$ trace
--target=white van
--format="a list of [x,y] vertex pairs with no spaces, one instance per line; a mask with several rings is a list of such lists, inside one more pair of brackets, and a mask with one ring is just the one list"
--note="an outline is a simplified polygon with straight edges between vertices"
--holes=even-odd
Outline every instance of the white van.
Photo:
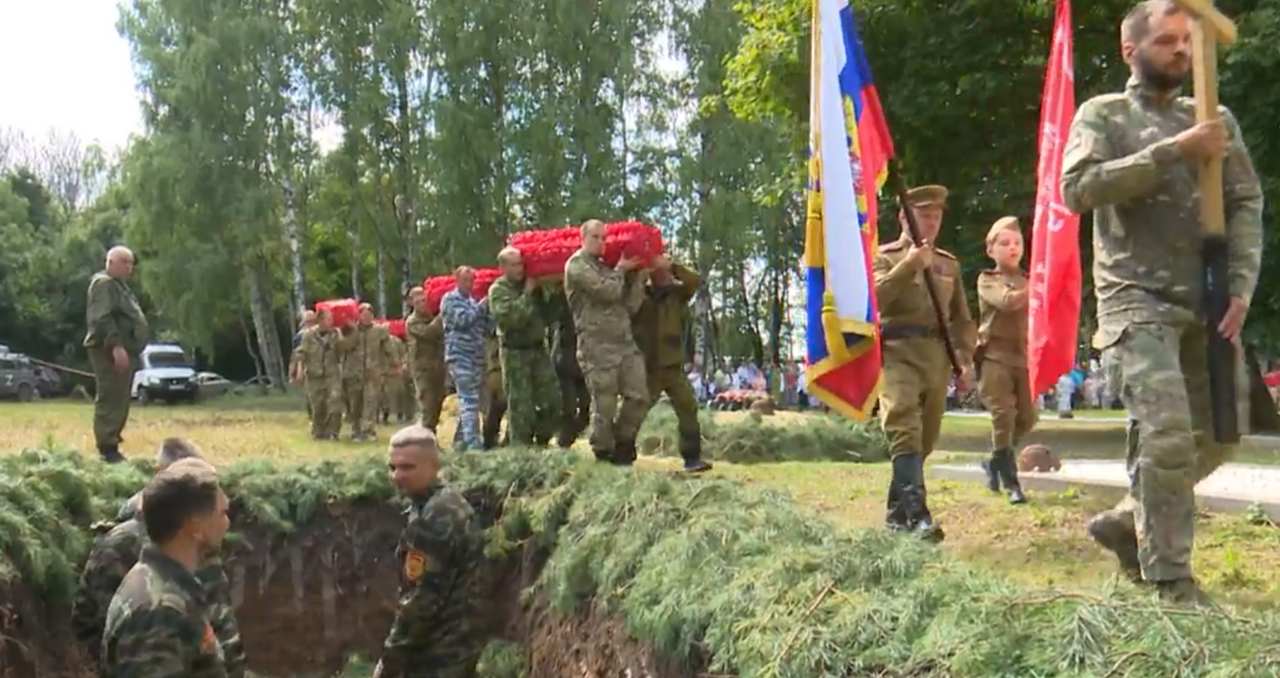
[[172,402],[180,400],[194,401],[197,393],[193,362],[180,345],[173,343],[150,343],[141,352],[141,362],[133,378],[131,394],[141,405],[156,399]]

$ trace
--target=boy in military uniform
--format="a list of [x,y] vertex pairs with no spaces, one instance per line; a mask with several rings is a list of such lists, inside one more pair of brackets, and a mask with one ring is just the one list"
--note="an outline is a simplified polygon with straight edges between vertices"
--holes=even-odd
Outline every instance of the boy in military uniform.
[[981,356],[979,392],[992,418],[992,456],[983,465],[991,491],[998,492],[1002,483],[1012,504],[1020,504],[1026,501],[1018,480],[1014,451],[1021,438],[1035,426],[1037,415],[1032,402],[1026,364],[1028,281],[1020,266],[1023,250],[1023,237],[1016,217],[1008,216],[997,220],[986,236],[986,253],[996,264],[996,268],[981,272],[977,282],[980,316],[977,354]]
[[474,627],[478,609],[474,583],[483,561],[481,534],[471,507],[462,495],[439,480],[440,460],[435,435],[423,426],[411,426],[398,431],[389,442],[388,464],[391,482],[411,503],[406,511],[407,521],[395,553],[400,566],[400,588],[399,607],[374,674],[375,678],[404,678],[422,676],[445,678],[472,676],[481,648],[483,637]]
[[916,217],[921,243],[914,245],[907,230],[905,214],[898,215],[904,231],[897,241],[882,246],[874,262],[875,290],[881,319],[884,372],[879,404],[882,424],[889,439],[894,470],[888,494],[886,522],[890,529],[912,532],[931,540],[939,540],[944,536],[928,509],[923,464],[938,439],[951,369],[934,308],[923,278],[926,270],[932,275],[942,307],[941,312],[963,370],[962,386],[967,388],[973,384],[972,354],[976,335],[965,297],[959,262],[949,253],[933,246],[942,224],[947,188],[940,186],[922,186],[907,192],[907,204]]
[[211,621],[205,590],[196,574],[210,554],[216,553],[229,526],[227,499],[211,466],[199,460],[186,459],[160,472],[149,483],[143,494],[143,520],[150,543],[143,548],[138,560],[122,581],[109,606],[102,641],[101,656],[104,678],[143,676],[183,676],[189,678],[226,678],[225,654]]

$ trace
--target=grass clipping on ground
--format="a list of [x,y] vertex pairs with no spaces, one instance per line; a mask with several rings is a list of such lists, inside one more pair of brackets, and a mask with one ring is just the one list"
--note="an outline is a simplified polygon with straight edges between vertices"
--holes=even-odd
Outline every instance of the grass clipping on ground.
[[[530,545],[551,552],[535,591],[565,614],[594,603],[622,618],[633,637],[708,672],[752,676],[895,675],[996,675],[1219,676],[1280,674],[1280,620],[1274,614],[1250,615],[1163,607],[1150,596],[1112,592],[1099,596],[1026,589],[944,557],[926,544],[874,530],[844,531],[832,527],[779,493],[749,489],[735,483],[615,469],[560,452],[513,450],[451,458],[447,471],[452,483],[483,503],[481,515],[501,517],[488,534],[488,554],[496,557]],[[108,516],[143,483],[149,471],[145,463],[105,467],[67,451],[31,450],[0,461],[0,570],[57,599],[67,600],[89,544],[88,523]],[[330,502],[385,501],[391,497],[380,457],[371,455],[343,463],[281,468],[251,461],[222,471],[240,525],[252,522],[287,532],[312,519]],[[498,673],[516,676],[521,670],[511,648],[504,649]]]
[[[888,459],[888,441],[878,422],[858,423],[846,418],[829,415],[813,415],[806,417],[803,425],[771,421],[775,417],[752,412],[718,420],[709,410],[699,410],[699,419],[704,457],[739,463],[750,463],[780,461],[837,461],[866,462]],[[647,416],[638,438],[641,451],[646,454],[665,456],[679,456],[680,442],[676,415],[670,405],[664,402],[654,407]]]

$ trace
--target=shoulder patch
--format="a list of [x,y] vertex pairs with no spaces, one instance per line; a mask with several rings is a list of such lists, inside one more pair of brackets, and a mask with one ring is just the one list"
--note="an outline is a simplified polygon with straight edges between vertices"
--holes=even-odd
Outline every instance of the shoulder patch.
[[429,556],[423,551],[416,549],[409,549],[404,556],[403,567],[403,576],[407,582],[415,584],[419,582],[427,571],[429,563]]
[[904,245],[903,240],[895,240],[895,241],[879,246],[879,252],[892,252],[902,250]]

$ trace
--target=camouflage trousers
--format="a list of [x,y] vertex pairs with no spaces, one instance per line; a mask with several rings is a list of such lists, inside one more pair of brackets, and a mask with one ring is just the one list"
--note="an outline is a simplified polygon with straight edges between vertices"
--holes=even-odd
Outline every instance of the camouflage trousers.
[[346,404],[346,415],[352,435],[367,435],[376,434],[374,423],[378,413],[378,409],[382,391],[382,378],[358,378],[343,380],[343,391]]
[[1234,447],[1212,441],[1212,413],[1209,389],[1206,330],[1202,324],[1132,323],[1124,329],[1114,347],[1122,384],[1121,395],[1132,419],[1128,463],[1133,512],[1143,578],[1151,582],[1191,577],[1191,556],[1194,537],[1194,485],[1220,465]]
[[481,392],[483,384],[484,372],[479,369],[469,369],[457,363],[452,363],[448,365],[450,375],[454,383],[459,404],[458,411],[458,419],[453,442],[455,451],[478,450],[483,448],[479,419]]
[[508,428],[510,443],[516,445],[544,444],[550,440],[560,424],[561,411],[560,394],[550,357],[543,348],[527,349],[508,349],[504,347],[501,354],[503,384],[508,408]]
[[340,384],[336,379],[310,378],[306,380],[307,398],[311,413],[311,436],[316,439],[337,438],[340,430],[343,413],[343,396]]
[[[482,437],[484,448],[489,449],[497,447],[501,444],[500,437],[502,430],[502,421],[507,412],[508,404],[506,393],[504,388],[500,360],[495,360],[498,364],[487,371],[482,391],[480,408],[482,415]],[[508,426],[508,436],[510,431]]]
[[649,406],[649,399],[643,358],[637,348],[629,353],[625,353],[616,365],[607,366],[591,365],[583,360],[584,375],[591,396],[592,428],[589,439],[591,446],[597,457],[615,459],[615,450],[620,444],[634,446],[635,440]]
[[1007,365],[991,360],[985,360],[982,365],[979,391],[984,405],[992,415],[992,450],[1013,449],[1034,426],[1038,417],[1031,396],[1027,368]]
[[421,425],[435,431],[438,425],[443,402],[446,394],[445,381],[445,371],[441,368],[415,370],[413,376],[414,385],[418,402]]
[[888,437],[892,456],[911,453],[930,454],[938,438],[945,409],[947,384],[951,373],[946,351],[940,340],[932,338],[910,338],[885,341],[882,346],[884,365],[882,387],[879,399],[880,415],[883,428]]
[[[1231,457],[1236,446],[1220,444],[1212,439],[1211,411],[1209,407],[1207,365],[1205,361],[1205,344],[1201,343],[1198,348],[1190,347],[1199,354],[1190,356],[1190,366],[1200,365],[1200,374],[1193,380],[1187,362],[1181,361],[1182,352],[1170,354],[1171,359],[1180,361],[1188,398],[1188,408],[1192,423],[1192,435],[1195,451],[1190,483],[1192,487],[1211,474]],[[1126,329],[1119,341],[1103,351],[1102,360],[1108,381],[1121,396],[1129,412],[1126,440],[1128,465],[1130,469],[1131,491],[1112,510],[1120,519],[1133,523],[1137,531],[1140,503],[1133,480],[1133,472],[1139,459],[1143,427],[1140,423],[1127,395],[1124,358],[1129,352],[1124,347],[1131,333]],[[1237,361],[1237,401],[1240,406],[1239,422],[1249,422],[1249,407],[1242,384],[1247,384],[1243,361]],[[1197,400],[1191,397],[1193,384],[1198,384],[1205,405],[1199,412],[1191,405]],[[1203,327],[1198,326],[1189,330],[1202,342],[1206,341]]]
[[663,367],[646,368],[648,388],[652,406],[666,392],[677,417],[681,456],[687,460],[699,459],[701,455],[701,442],[700,425],[698,419],[698,404],[686,375],[680,365]]
[[[131,402],[130,390],[133,372],[129,370],[122,374],[115,369],[111,350],[92,346],[87,351],[95,377],[96,385],[93,425],[95,441],[97,446],[119,445],[122,440],[122,433],[127,423]],[[136,359],[130,357],[131,363]]]

